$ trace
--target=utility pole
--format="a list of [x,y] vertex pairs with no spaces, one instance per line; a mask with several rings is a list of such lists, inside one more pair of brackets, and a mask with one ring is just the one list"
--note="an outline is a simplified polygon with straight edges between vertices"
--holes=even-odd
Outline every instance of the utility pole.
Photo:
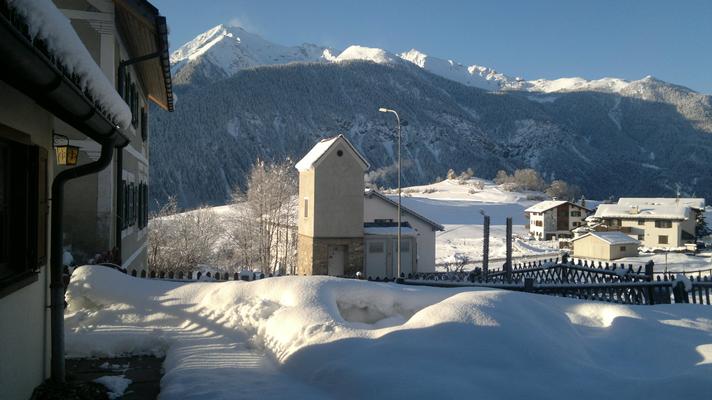
[[398,179],[397,177],[398,189],[398,210],[397,223],[398,227],[397,234],[397,272],[396,279],[401,281],[401,213],[401,161],[401,124],[399,116],[397,112],[393,110],[381,107],[378,112],[391,113],[395,115],[397,122],[397,138],[398,142],[397,159]]

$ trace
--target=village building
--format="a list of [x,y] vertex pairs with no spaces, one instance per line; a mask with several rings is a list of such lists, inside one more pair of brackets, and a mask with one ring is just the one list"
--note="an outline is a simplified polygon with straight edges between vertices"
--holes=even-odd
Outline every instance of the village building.
[[[139,274],[148,272],[147,257],[148,196],[149,184],[149,101],[168,112],[174,110],[165,18],[159,15],[158,10],[146,1],[123,1],[95,0],[89,1],[55,0],[55,4],[70,21],[93,58],[110,83],[129,106],[131,121],[124,133],[129,142],[117,148],[109,166],[100,172],[69,181],[66,186],[65,218],[73,221],[64,227],[64,246],[77,264],[109,262]],[[56,119],[54,131],[69,138],[69,144],[79,147],[79,164],[95,161],[100,157],[100,145],[63,121]],[[60,173],[69,167],[58,167],[55,172]]]
[[[397,221],[396,223],[398,203],[378,191],[371,189],[366,189],[364,200],[364,218],[365,248],[366,252],[363,275],[375,277],[392,276],[397,269]],[[412,272],[435,272],[435,254],[436,232],[445,230],[443,226],[406,207],[401,206],[401,219],[403,223],[401,230],[402,243],[401,248],[401,271],[406,275]]]
[[[125,252],[127,261],[145,239],[129,234],[119,236],[117,221],[122,209],[120,179],[125,172],[133,174],[137,185],[142,178],[147,183],[148,163],[141,167],[140,155],[146,156],[146,98],[172,108],[165,19],[146,1],[95,0],[11,2],[0,7],[0,177],[0,326],[0,386],[3,399],[28,399],[35,388],[51,375],[61,381],[64,375],[63,350],[63,246],[70,242],[85,245],[87,254],[117,247],[117,238],[134,240]],[[132,191],[129,201],[137,217],[145,200],[145,188]],[[121,62],[149,54],[158,55],[122,69]],[[91,242],[87,236],[103,236],[105,241]],[[119,71],[124,72],[127,79],[118,79]],[[126,154],[124,165],[116,161]]]
[[638,249],[640,242],[622,232],[616,231],[609,231],[607,232],[591,232],[583,235],[572,240],[573,250],[573,256],[578,258],[602,260],[608,261],[626,257],[638,256]]
[[571,238],[573,230],[583,225],[586,218],[592,211],[581,205],[568,201],[548,200],[536,204],[528,208],[524,211],[526,216],[529,221],[528,225],[531,236],[538,240],[551,240],[563,238]]
[[704,208],[704,200],[698,199],[623,199],[616,204],[603,204],[599,205],[593,217],[607,226],[607,230],[618,230],[640,241],[642,246],[649,248],[676,249],[682,249],[687,244],[694,244],[696,240],[697,219]]
[[[298,250],[297,270],[302,275],[354,276],[359,273],[376,278],[393,277],[397,275],[397,204],[383,195],[373,190],[365,190],[364,175],[370,165],[365,159],[343,135],[319,141],[296,166],[299,173]],[[401,274],[435,271],[435,231],[442,230],[442,226],[402,206],[401,243]]]

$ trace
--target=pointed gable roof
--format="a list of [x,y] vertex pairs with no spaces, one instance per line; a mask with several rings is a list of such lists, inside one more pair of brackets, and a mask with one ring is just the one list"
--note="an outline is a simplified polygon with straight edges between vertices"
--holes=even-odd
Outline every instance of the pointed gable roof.
[[314,146],[300,161],[296,163],[295,168],[301,172],[309,170],[315,166],[334,146],[338,142],[342,141],[346,143],[347,147],[349,147],[358,160],[362,163],[364,170],[366,170],[371,167],[367,160],[363,157],[343,134],[339,134],[338,136],[323,139]]

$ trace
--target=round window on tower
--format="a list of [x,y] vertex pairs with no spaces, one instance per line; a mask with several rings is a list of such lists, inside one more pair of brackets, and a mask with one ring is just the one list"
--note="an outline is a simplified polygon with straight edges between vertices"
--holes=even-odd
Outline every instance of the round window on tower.
[[343,157],[343,152],[342,150],[338,150],[337,152],[337,156],[341,157],[342,155]]

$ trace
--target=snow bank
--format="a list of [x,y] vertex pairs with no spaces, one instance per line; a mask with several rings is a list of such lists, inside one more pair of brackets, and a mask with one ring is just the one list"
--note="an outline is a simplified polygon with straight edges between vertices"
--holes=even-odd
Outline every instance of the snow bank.
[[319,277],[281,277],[252,282],[190,283],[164,282],[134,278],[103,267],[84,266],[75,271],[67,295],[69,305],[66,317],[68,354],[76,356],[166,352],[161,398],[231,398],[237,389],[248,398],[280,398],[286,395],[299,398],[528,398],[599,398],[611,392],[622,398],[675,398],[710,392],[712,385],[712,342],[712,307],[695,305],[627,306],[485,289],[442,289]]
[[133,381],[122,376],[103,376],[96,379],[93,381],[106,386],[109,392],[108,395],[111,400],[119,398],[123,395],[125,391],[132,382]]
[[23,17],[28,25],[29,33],[32,39],[39,38],[45,42],[50,53],[70,74],[78,77],[80,88],[89,93],[91,99],[121,127],[126,129],[130,124],[132,116],[128,106],[119,95],[100,68],[91,56],[69,21],[50,0],[8,0],[9,6]]

